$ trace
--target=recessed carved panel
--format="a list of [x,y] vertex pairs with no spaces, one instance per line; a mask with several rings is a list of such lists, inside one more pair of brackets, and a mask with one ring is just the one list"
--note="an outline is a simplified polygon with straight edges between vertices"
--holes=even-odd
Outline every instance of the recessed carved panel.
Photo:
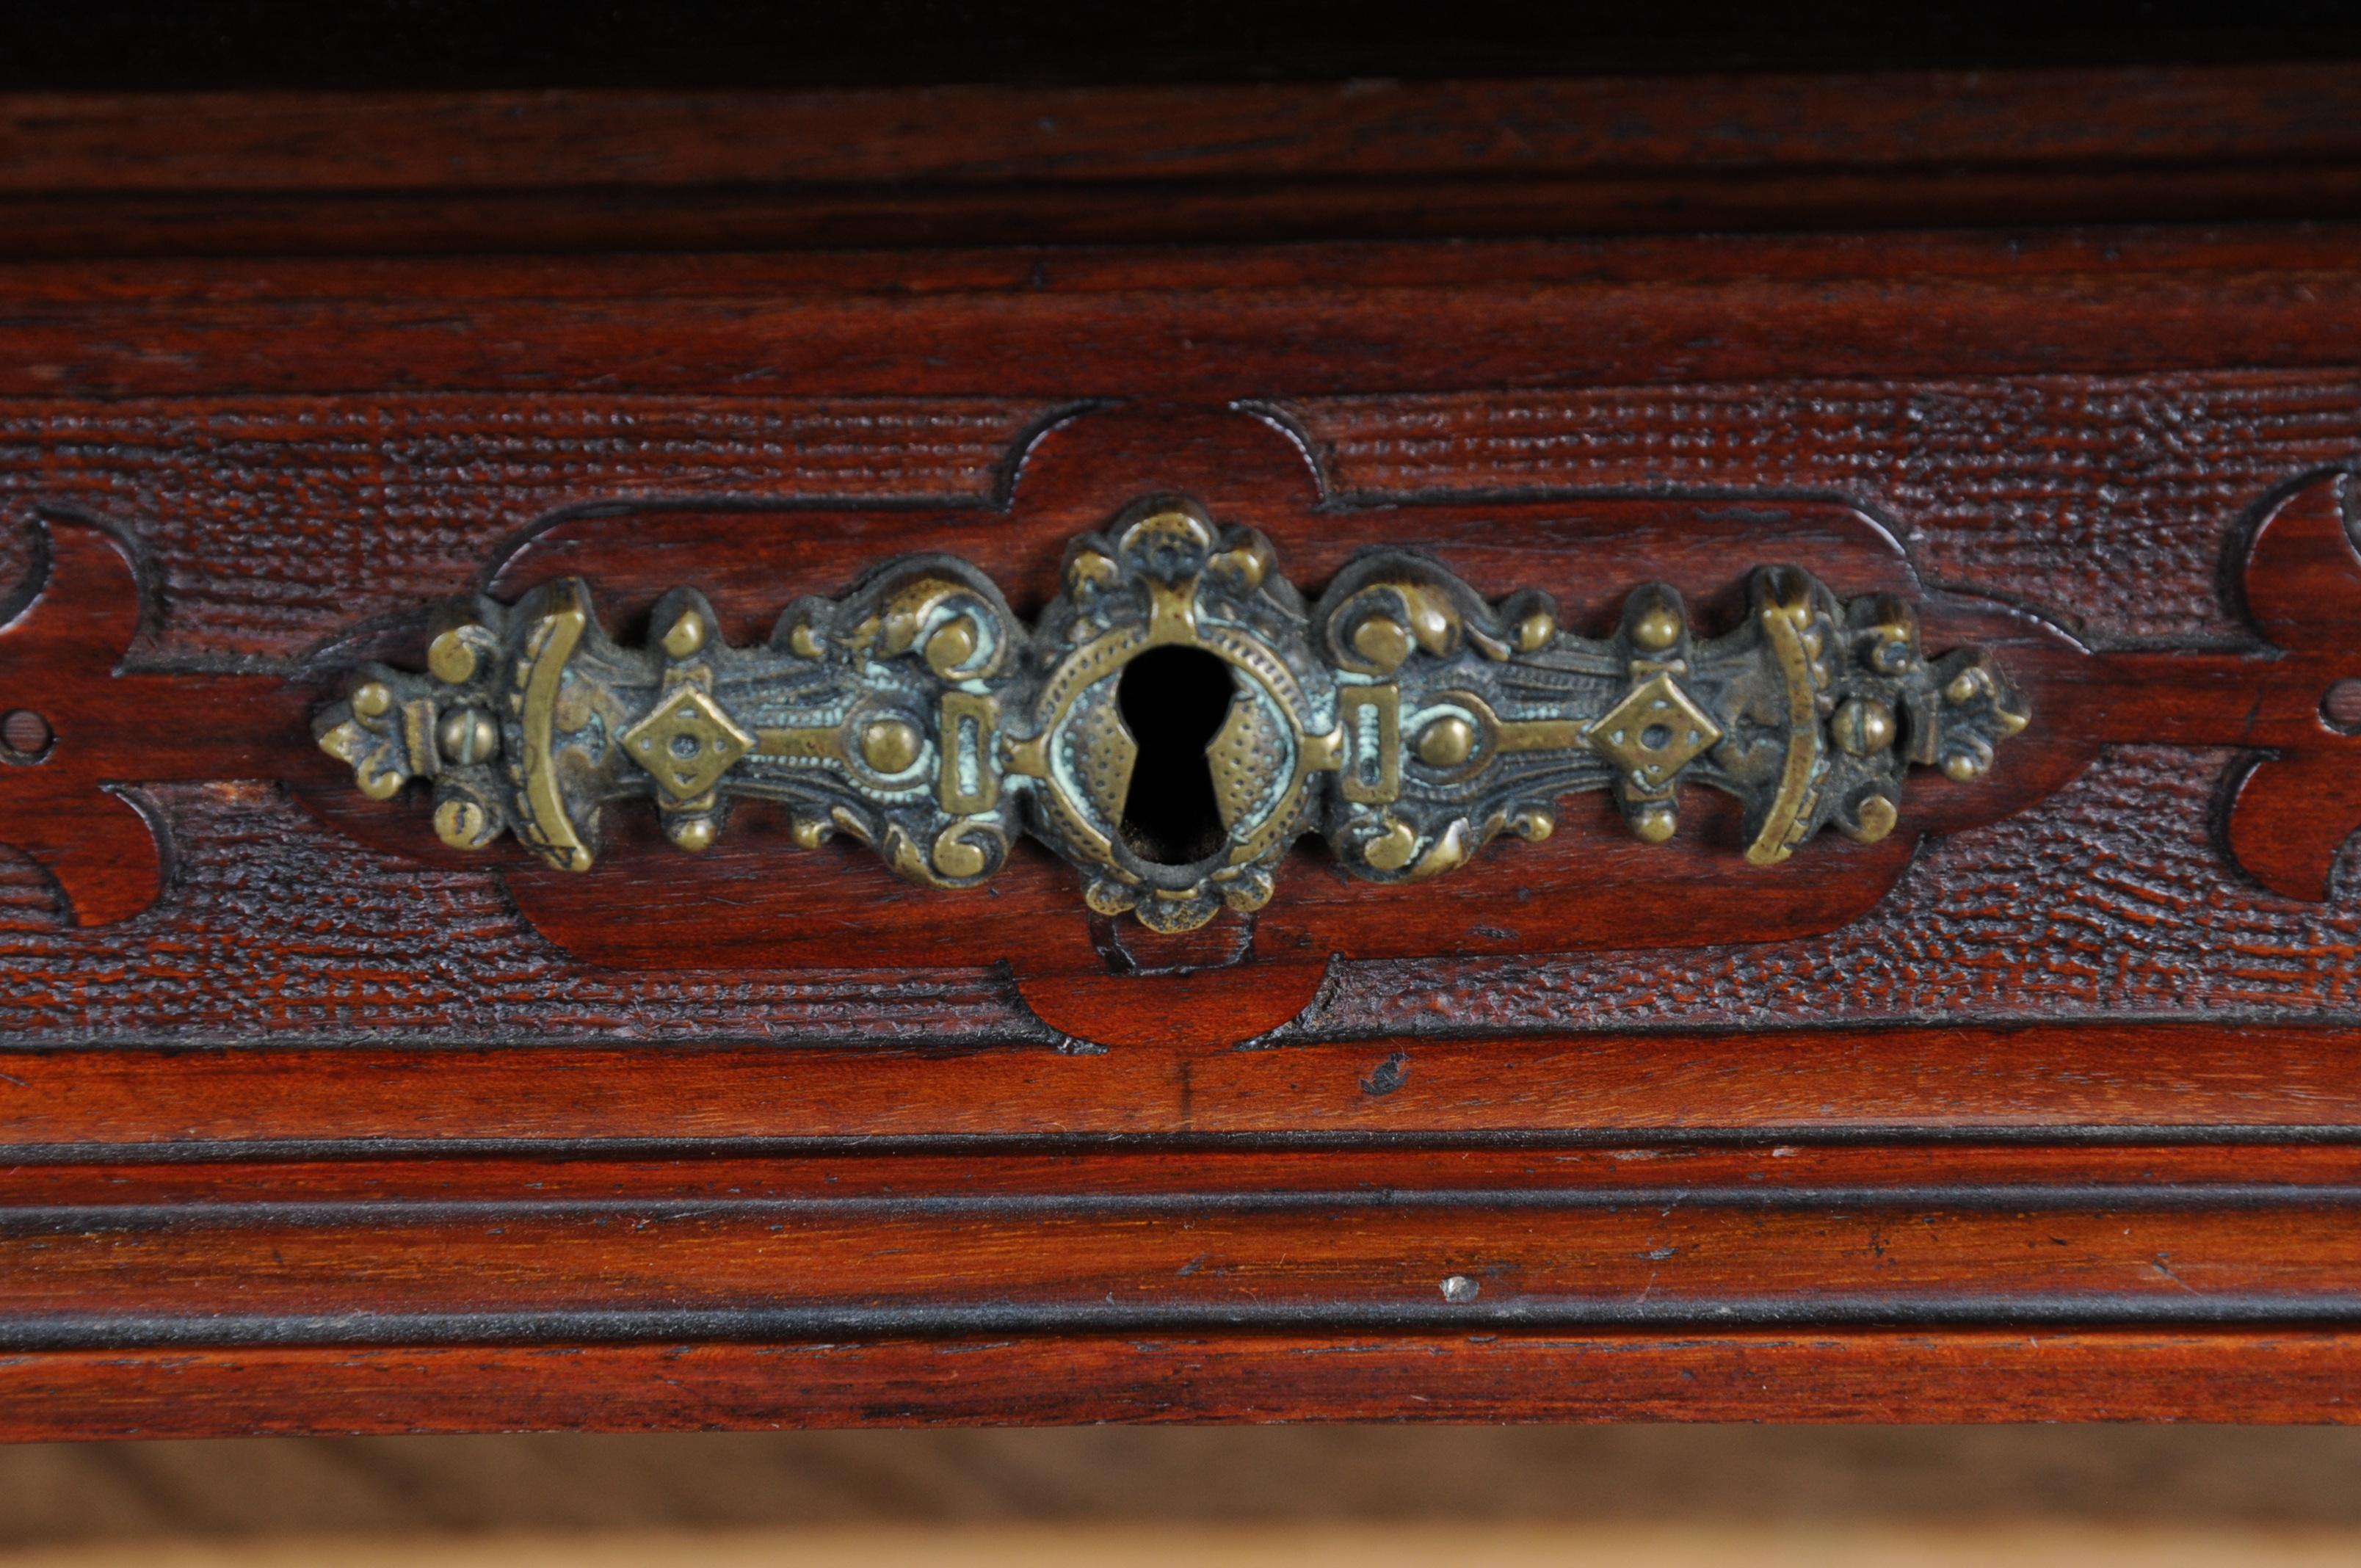
[[[2330,472],[2259,508],[2245,597],[2278,650],[2087,649],[2019,609],[1927,587],[1880,521],[1810,498],[1451,497],[1359,508],[1327,495],[1290,430],[1255,411],[1140,407],[1058,421],[1023,444],[1011,496],[976,508],[588,509],[529,532],[441,620],[368,624],[290,677],[118,671],[143,599],[125,551],[98,529],[53,519],[31,599],[0,641],[28,671],[52,745],[0,771],[16,839],[60,885],[80,926],[128,919],[152,901],[164,868],[141,792],[175,780],[281,779],[319,816],[399,862],[493,865],[524,918],[577,959],[620,973],[1006,965],[1028,1003],[1067,1033],[1105,1037],[1109,982],[1188,991],[1185,1029],[1232,1039],[1285,1022],[1318,992],[1329,962],[1790,941],[1839,927],[1879,904],[1918,839],[2025,811],[2115,744],[2234,748],[2261,758],[2228,821],[2228,847],[2272,888],[2318,897],[2344,833],[2345,749],[2322,704],[2352,667],[2346,480]],[[1194,752],[1219,851],[1187,861],[1142,855],[1125,822],[1140,759],[1121,674],[1154,647],[1202,652],[1229,685]],[[1168,930],[1212,918],[1243,923],[1195,956],[1121,955],[1098,923],[1136,910]],[[835,847],[801,854],[830,836],[868,842],[914,889]],[[346,771],[330,784],[311,720],[342,700],[319,728]],[[1085,868],[1082,887],[1029,839]],[[542,859],[493,844],[513,831]],[[1534,840],[1484,853],[1501,832]]]

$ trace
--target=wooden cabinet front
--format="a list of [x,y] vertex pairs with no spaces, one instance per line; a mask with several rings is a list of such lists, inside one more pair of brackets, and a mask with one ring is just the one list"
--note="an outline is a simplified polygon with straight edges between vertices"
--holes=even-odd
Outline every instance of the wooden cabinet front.
[[12,101],[0,170],[0,575],[13,587],[0,656],[0,1427],[19,1436],[1112,1419],[2341,1419],[2361,1372],[2361,937],[2347,839],[2361,823],[2361,73],[2330,68],[1150,92],[973,90],[785,96]]

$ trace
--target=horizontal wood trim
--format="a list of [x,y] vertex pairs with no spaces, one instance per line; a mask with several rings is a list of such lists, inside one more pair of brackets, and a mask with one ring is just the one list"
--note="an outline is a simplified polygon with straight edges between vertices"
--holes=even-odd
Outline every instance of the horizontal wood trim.
[[2268,1205],[2361,1186],[2361,1142],[2034,1142],[1960,1135],[1902,1143],[1630,1140],[1568,1146],[1452,1146],[1437,1143],[1272,1147],[1205,1140],[1170,1149],[1061,1144],[1020,1150],[970,1145],[947,1152],[851,1139],[806,1153],[764,1155],[681,1146],[666,1157],[442,1153],[431,1158],[384,1157],[369,1145],[332,1158],[142,1157],[139,1148],[90,1147],[66,1162],[0,1166],[0,1214],[37,1208],[451,1204],[514,1201],[685,1212],[708,1203],[878,1202],[910,1206],[1008,1203],[1259,1203],[1266,1195],[1327,1193],[1367,1202],[1448,1205],[1469,1200],[1574,1207],[1675,1201],[1745,1208],[1817,1202],[2112,1206]]
[[1067,400],[1138,395],[1142,365],[1157,366],[1156,396],[1198,400],[1728,378],[2189,369],[2220,367],[2227,342],[2243,367],[2347,366],[2361,358],[2361,288],[2344,231],[2332,228],[2252,269],[2188,269],[2174,236],[2102,247],[2081,269],[2020,269],[2006,236],[1932,237],[1901,273],[1891,257],[1850,268],[1851,241],[1809,265],[1810,251],[1773,242],[1761,273],[1743,236],[1716,241],[1710,270],[1685,275],[1669,254],[1628,279],[1588,276],[1589,248],[1540,245],[1198,252],[1171,275],[1155,256],[1099,258],[1076,267],[1024,254],[914,260],[876,253],[817,272],[791,257],[712,268],[592,258],[473,263],[303,261],[0,265],[14,354],[0,368],[0,395],[125,396],[434,389],[705,392],[726,384],[738,395],[967,395]]
[[1999,1133],[2050,1141],[2082,1131],[2120,1141],[2169,1133],[2201,1142],[2290,1135],[2361,1138],[2361,1045],[2349,1028],[2282,1025],[2234,1027],[2160,1023],[1407,1039],[1248,1050],[1128,1047],[1103,1054],[1066,1054],[1046,1047],[543,1049],[528,1047],[411,1051],[362,1047],[150,1051],[117,1047],[17,1053],[0,1059],[0,1153],[34,1159],[82,1146],[188,1151],[398,1144],[403,1150],[573,1146],[619,1140],[656,1147],[813,1140],[1265,1139],[1628,1140],[1635,1136],[1891,1139]]
[[0,1434],[16,1440],[255,1433],[997,1424],[1017,1421],[1622,1420],[1899,1421],[2067,1420],[2345,1421],[2361,1420],[2361,1332],[2313,1331],[1904,1332],[1857,1329],[1661,1336],[1633,1333],[1076,1335],[869,1342],[345,1349],[74,1351],[0,1355]]
[[1288,173],[1329,176],[1658,168],[1876,166],[1955,160],[2022,164],[2361,157],[2361,126],[2343,112],[2361,80],[2361,65],[2334,61],[2228,67],[2062,68],[1996,71],[1046,87],[974,85],[797,92],[588,90],[0,95],[0,190],[395,189],[583,185],[689,186],[796,182],[1182,180]]
[[1723,232],[2081,223],[2111,218],[2154,223],[2232,223],[2361,217],[2361,168],[2136,166],[2099,170],[1996,170],[1965,179],[1949,170],[1668,171],[1640,176],[1526,176],[1508,181],[1438,176],[1334,183],[1309,179],[1142,188],[1123,184],[872,190],[860,187],[775,190],[553,192],[127,192],[97,198],[49,192],[0,199],[5,255],[50,258],[631,251],[661,229],[673,254],[762,249],[833,251],[954,240],[961,245],[1184,245],[1229,240],[1441,239],[1649,234],[1706,224]]
[[0,214],[13,254],[645,247],[653,226],[668,248],[1491,234],[2326,216],[2361,211],[2360,66],[2325,62],[2230,67],[1034,88],[977,86],[774,93],[588,91],[376,93],[15,94],[0,97]]
[[592,1204],[527,1200],[425,1205],[86,1207],[0,1212],[0,1345],[20,1348],[164,1343],[511,1342],[1224,1327],[1406,1328],[1433,1325],[2056,1324],[2361,1321],[2361,1187],[2172,1196],[2110,1207],[2096,1194],[1790,1192],[1776,1204],[1623,1192],[1567,1203],[1459,1193],[1448,1206],[1329,1193],[1272,1193],[1253,1201],[1023,1199],[922,1205],[896,1200]]

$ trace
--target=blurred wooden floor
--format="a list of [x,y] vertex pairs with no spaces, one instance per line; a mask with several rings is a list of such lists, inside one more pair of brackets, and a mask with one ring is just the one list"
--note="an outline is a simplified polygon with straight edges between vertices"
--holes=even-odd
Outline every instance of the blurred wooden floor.
[[531,1568],[755,1568],[756,1564],[854,1565],[862,1568],[1064,1568],[1070,1564],[1121,1564],[1125,1568],[1588,1568],[1600,1564],[1645,1563],[1650,1568],[1893,1568],[1905,1563],[1935,1568],[2006,1562],[2010,1568],[2086,1568],[2094,1563],[2130,1562],[2147,1568],[2194,1568],[2200,1564],[2347,1564],[2355,1561],[2354,1536],[2341,1533],[2232,1530],[2168,1531],[2094,1528],[1801,1530],[1768,1534],[1730,1527],[1534,1527],[1382,1530],[1370,1527],[1159,1530],[1137,1526],[1068,1530],[979,1526],[923,1532],[882,1528],[823,1532],[673,1532],[385,1541],[322,1538],[261,1542],[49,1549],[4,1559],[25,1568],[385,1568],[413,1563]]
[[141,1443],[0,1449],[0,1563],[1697,1563],[2088,1562],[2095,1549],[2139,1552],[2142,1563],[2361,1562],[2361,1430],[2207,1428],[1358,1428],[1344,1427],[439,1438]]

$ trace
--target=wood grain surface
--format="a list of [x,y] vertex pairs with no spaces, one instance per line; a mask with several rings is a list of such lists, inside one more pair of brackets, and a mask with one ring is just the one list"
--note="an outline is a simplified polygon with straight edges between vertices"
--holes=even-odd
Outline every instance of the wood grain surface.
[[[0,1431],[14,1435],[1196,1419],[2350,1419],[2361,1327],[2361,915],[2352,893],[2361,749],[2329,694],[2360,676],[2361,71],[2295,64],[2217,71],[1106,90],[8,100],[0,104],[0,712],[38,711],[53,739],[0,766]],[[1429,891],[1348,886],[1301,855],[1263,913],[1163,947],[1086,914],[1066,868],[1027,854],[978,893],[908,890],[845,846],[797,852],[753,811],[695,861],[619,806],[616,850],[587,877],[439,846],[417,802],[362,800],[308,729],[357,659],[417,660],[433,605],[578,573],[620,632],[675,584],[710,591],[734,640],[896,551],[955,550],[1038,610],[1068,538],[1171,488],[1265,531],[1307,589],[1369,543],[1427,550],[1491,595],[1536,585],[1591,630],[1642,580],[1675,581],[1718,627],[1747,567],[1777,561],[1921,602],[1929,647],[1993,647],[2037,716],[1986,781],[1912,780],[1902,830],[1877,846],[1820,841],[1761,872],[1701,799],[1673,845],[1638,845],[1596,800],[1569,800],[1547,845],[1502,844]]]
[[2361,139],[2352,129],[2349,66],[2294,61],[2241,67],[1528,80],[1034,88],[978,85],[806,93],[576,92],[14,96],[0,112],[0,210],[15,248],[53,254],[644,248],[651,232],[668,248],[1427,236],[2354,215],[2361,202]]
[[164,1437],[223,1432],[403,1431],[589,1427],[606,1431],[737,1427],[1192,1420],[2319,1420],[2348,1416],[2360,1347],[2349,1333],[2292,1329],[2236,1332],[1899,1332],[1828,1328],[1800,1333],[1617,1333],[1116,1335],[467,1348],[75,1351],[0,1358],[0,1379],[18,1437]]

